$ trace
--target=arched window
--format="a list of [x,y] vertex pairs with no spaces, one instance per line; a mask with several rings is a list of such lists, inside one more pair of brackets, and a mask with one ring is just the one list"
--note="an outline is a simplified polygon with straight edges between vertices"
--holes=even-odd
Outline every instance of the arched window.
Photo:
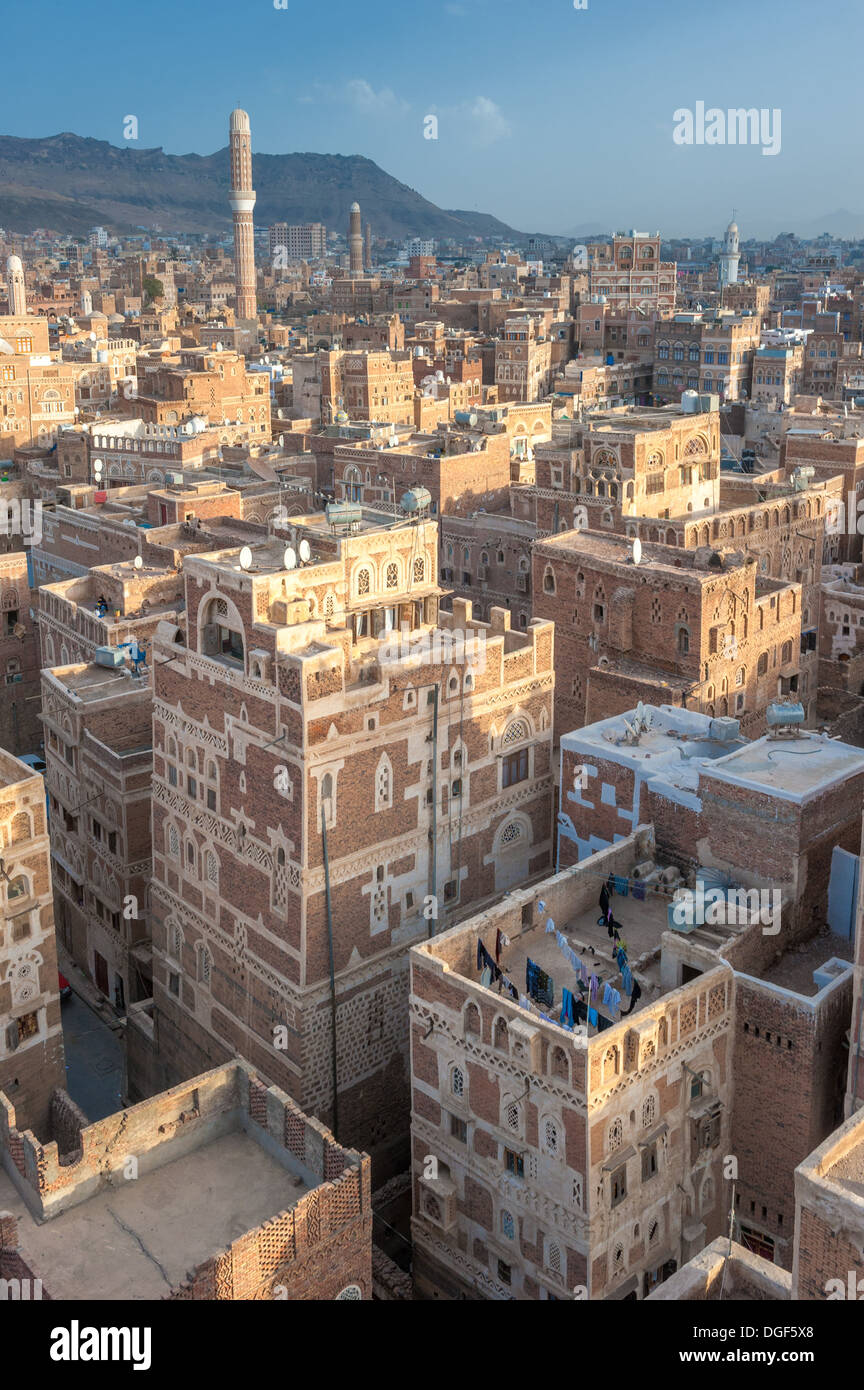
[[543,585],[544,592],[550,594],[554,595],[556,591],[555,575],[551,567],[547,566],[544,572]]
[[518,1133],[520,1129],[520,1113],[518,1104],[514,1102],[510,1102],[506,1107],[505,1112],[505,1122],[507,1129],[514,1133]]
[[560,1276],[562,1272],[562,1258],[561,1249],[557,1242],[551,1240],[547,1243],[546,1252],[546,1266],[552,1274]]
[[610,1126],[608,1134],[608,1145],[610,1153],[616,1151],[621,1145],[623,1138],[623,1125],[621,1119],[616,1119]]
[[369,595],[371,591],[371,574],[368,568],[364,567],[357,571],[356,584],[356,591],[359,596]]
[[464,1094],[464,1073],[458,1066],[454,1066],[451,1072],[451,1090],[453,1095],[459,1098],[463,1098]]
[[423,557],[417,557],[413,563],[413,579],[415,583],[423,583],[425,579],[425,561]]
[[559,1149],[559,1138],[557,1125],[552,1119],[548,1119],[544,1122],[543,1137],[544,1151],[553,1156],[557,1156]]
[[399,568],[397,563],[391,562],[386,566],[385,581],[385,587],[389,590],[393,590],[398,588],[399,574]]
[[563,1049],[559,1047],[555,1047],[552,1051],[551,1058],[551,1074],[561,1079],[569,1080],[569,1068],[567,1056]]
[[499,1017],[495,1022],[493,1038],[493,1044],[495,1048],[504,1051],[508,1050],[508,1030],[506,1021]]
[[511,722],[507,727],[502,739],[502,747],[509,747],[529,737],[529,730],[525,720],[516,720]]
[[509,1240],[515,1240],[515,1224],[513,1216],[509,1210],[502,1209],[500,1213],[500,1229],[502,1236]]
[[481,1036],[481,1015],[478,1007],[472,1003],[469,1003],[466,1009],[464,1019],[464,1027],[465,1035]]
[[654,1123],[656,1116],[656,1101],[654,1095],[650,1095],[643,1100],[642,1111],[642,1128],[650,1128]]
[[169,855],[175,859],[179,857],[179,836],[176,828],[173,824],[168,826],[168,849]]

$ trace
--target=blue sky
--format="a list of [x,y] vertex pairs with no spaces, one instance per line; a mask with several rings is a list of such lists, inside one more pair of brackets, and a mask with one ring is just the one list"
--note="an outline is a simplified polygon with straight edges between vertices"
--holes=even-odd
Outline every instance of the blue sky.
[[[152,0],[106,8],[102,0],[44,1],[37,9],[10,6],[2,25],[4,51],[21,59],[3,64],[0,133],[33,138],[67,130],[123,144],[123,117],[139,117],[139,146],[205,154],[226,146],[228,110],[240,103],[251,114],[254,151],[364,154],[439,205],[488,211],[519,228],[567,234],[587,225],[690,235],[722,232],[734,204],[743,237],[789,230],[819,231],[818,220],[843,208],[864,217],[860,57],[864,26],[863,0],[658,0],[588,0],[588,9],[574,10],[573,0],[381,0],[319,4],[266,0]],[[781,109],[783,146],[775,158],[749,146],[677,146],[671,137],[675,110],[705,106]],[[423,139],[424,115],[438,116],[438,140]]]

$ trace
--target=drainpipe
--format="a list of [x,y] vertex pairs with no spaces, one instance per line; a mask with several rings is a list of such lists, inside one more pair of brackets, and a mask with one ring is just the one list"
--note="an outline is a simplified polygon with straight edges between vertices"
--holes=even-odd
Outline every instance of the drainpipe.
[[438,912],[437,895],[437,799],[438,787],[437,783],[438,763],[438,719],[439,687],[437,683],[432,687],[433,695],[432,766],[433,793],[430,835],[430,863],[429,886],[436,917],[429,917],[428,938],[432,937]]
[[322,802],[321,820],[327,930],[328,940],[330,984],[331,998],[331,1070],[333,1093],[333,1115],[332,1128],[334,1135],[338,1135],[337,1017],[332,911],[325,807]]

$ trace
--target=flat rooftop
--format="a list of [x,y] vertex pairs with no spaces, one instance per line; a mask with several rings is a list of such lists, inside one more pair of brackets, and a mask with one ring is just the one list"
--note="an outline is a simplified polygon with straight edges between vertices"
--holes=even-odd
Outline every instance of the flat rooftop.
[[[741,568],[742,561],[734,559],[737,552],[729,552],[723,558],[723,563],[711,564],[697,563],[697,552],[654,542],[643,542],[640,566],[635,565],[629,557],[633,546],[633,538],[587,529],[574,529],[535,543],[535,553],[541,556],[558,554],[574,561],[583,555],[587,560],[595,560],[629,568],[635,574],[647,565],[654,571],[664,571],[679,578],[686,576],[700,583],[713,582],[719,574],[734,568]],[[755,563],[748,557],[742,563]]]
[[794,800],[803,800],[864,771],[864,750],[811,731],[803,730],[796,736],[783,738],[766,735],[714,762],[704,769],[704,775],[740,785],[762,789],[776,796]]
[[593,748],[600,758],[613,758],[650,775],[654,772],[673,783],[696,787],[698,780],[698,764],[727,757],[733,750],[749,746],[749,741],[740,735],[738,721],[733,719],[717,720],[698,712],[667,705],[643,705],[640,717],[636,710],[613,716],[564,735],[561,740],[561,747],[580,754],[589,754]]
[[864,1135],[860,1142],[852,1147],[825,1171],[824,1176],[864,1199]]
[[5,789],[40,776],[33,768],[22,762],[12,754],[0,748],[0,787]]
[[84,703],[91,703],[128,692],[140,693],[146,686],[140,678],[135,679],[125,667],[112,668],[90,663],[91,664],[56,668],[49,668],[54,679]]
[[263,1222],[293,1207],[309,1189],[300,1177],[285,1169],[245,1132],[237,1131],[215,1139],[131,1182],[115,1174],[115,1186],[39,1225],[33,1218],[4,1169],[0,1166],[0,1209],[10,1211],[18,1220],[19,1241],[25,1260],[29,1257],[51,1296],[58,1300],[158,1300],[186,1279],[188,1272]]
[[823,988],[814,981],[814,972],[824,966],[829,960],[838,959],[852,963],[854,948],[852,942],[831,932],[818,934],[785,950],[780,960],[758,972],[758,977],[767,983],[786,989],[805,997],[813,997]]
[[[526,987],[526,963],[529,958],[549,975],[554,983],[554,1006],[537,1006],[557,1023],[561,1012],[562,988],[568,988],[578,1000],[577,975],[559,947],[555,933],[547,933],[543,924],[523,933],[501,951],[500,967],[523,995]],[[591,1003],[605,1019],[619,1021],[602,1002],[603,988],[607,982],[621,994],[621,1008],[628,1008],[629,997],[624,995],[621,974],[611,955],[612,942],[604,925],[598,924],[599,905],[564,921],[555,921],[555,929],[563,933],[569,944],[584,963],[588,974],[596,974],[599,981],[597,996]],[[626,944],[631,971],[637,958],[659,949],[661,935],[667,928],[667,898],[649,893],[644,901],[615,896],[612,901],[614,917],[620,923],[622,943]],[[652,1002],[661,990],[659,954],[657,960],[636,971],[643,991],[633,1011],[634,1015],[645,1005]],[[597,1030],[589,1027],[589,1036],[594,1036]]]

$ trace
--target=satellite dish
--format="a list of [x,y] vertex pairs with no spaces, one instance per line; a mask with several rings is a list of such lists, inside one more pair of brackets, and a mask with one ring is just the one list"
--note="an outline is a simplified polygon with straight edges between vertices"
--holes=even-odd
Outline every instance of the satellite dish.
[[297,561],[297,557],[296,553],[292,547],[289,546],[284,549],[283,559],[284,569],[290,570],[296,567]]
[[308,562],[311,556],[311,548],[309,542],[305,538],[300,541],[298,549],[300,558],[303,563]]
[[249,546],[243,546],[240,552],[239,558],[240,568],[247,572],[252,566],[252,552]]
[[93,461],[93,470],[97,477],[102,474],[103,468],[103,463],[101,459],[98,458]]
[[97,336],[95,332],[91,331],[89,335],[89,340],[93,342],[97,341]]
[[279,443],[280,447],[284,448],[285,438],[284,434],[279,435]]
[[632,545],[632,558],[634,565],[639,565],[642,557],[642,544],[641,540],[638,536],[634,538]]
[[136,570],[141,570],[143,567],[143,561],[142,556],[139,554],[134,557],[133,561],[133,565]]

